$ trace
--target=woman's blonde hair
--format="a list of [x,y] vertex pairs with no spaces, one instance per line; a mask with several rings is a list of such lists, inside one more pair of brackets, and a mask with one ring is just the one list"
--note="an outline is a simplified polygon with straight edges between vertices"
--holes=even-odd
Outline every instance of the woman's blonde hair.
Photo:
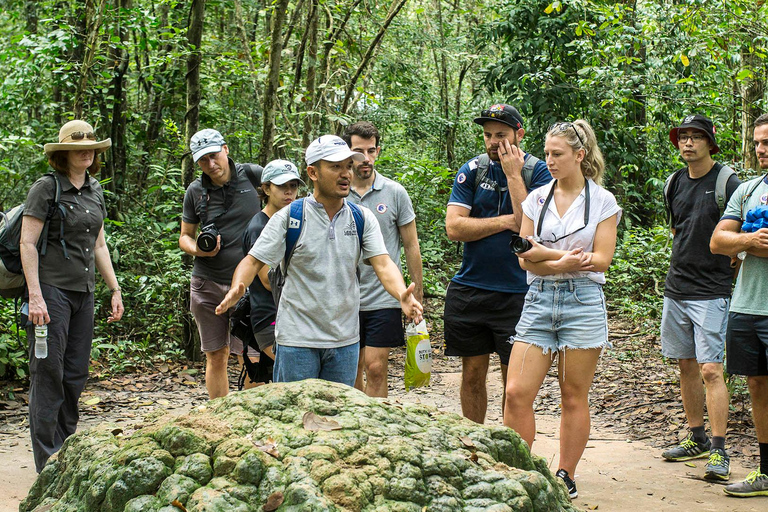
[[584,177],[592,180],[599,185],[602,181],[605,165],[602,153],[598,145],[594,131],[588,122],[583,119],[577,119],[577,121],[556,123],[547,132],[546,137],[563,137],[575,152],[583,148],[586,154],[581,162],[581,169]]

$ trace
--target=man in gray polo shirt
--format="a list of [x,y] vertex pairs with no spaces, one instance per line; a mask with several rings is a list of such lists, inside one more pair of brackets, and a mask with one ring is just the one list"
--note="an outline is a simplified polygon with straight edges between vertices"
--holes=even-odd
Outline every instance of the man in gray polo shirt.
[[241,244],[242,235],[252,217],[260,211],[260,201],[254,186],[241,165],[237,165],[228,157],[229,149],[220,133],[212,128],[195,133],[189,141],[194,161],[199,165],[202,171],[201,177],[192,182],[185,193],[179,247],[185,252],[195,257],[190,286],[190,309],[196,320],[201,340],[201,348],[206,356],[206,387],[211,399],[227,395],[228,389],[227,363],[230,351],[242,354],[242,343],[229,333],[229,316],[216,316],[214,310],[226,293],[235,268],[243,256]]
[[[352,209],[345,199],[350,194],[353,159],[362,160],[362,155],[351,151],[342,138],[326,134],[312,142],[306,151],[307,173],[314,186],[313,194],[302,201],[301,230],[286,271],[286,278],[278,306],[275,330],[275,381],[285,383],[314,377],[354,386],[359,352],[359,325],[358,316],[360,293],[356,272],[360,260],[368,260],[387,291],[398,299],[404,314],[416,321],[421,321],[423,308],[413,295],[414,283],[406,288],[401,274],[387,253],[378,223],[370,210],[360,206],[364,221],[362,237],[359,237]],[[249,253],[239,264],[233,277],[231,289],[216,310],[216,314],[224,314],[242,295],[263,265],[278,266],[284,259],[289,225],[295,227],[299,221],[291,215],[291,208],[283,208],[272,217]]]
[[[379,133],[375,125],[364,120],[348,126],[343,137],[352,150],[361,153],[366,159],[354,163],[350,199],[369,208],[377,219],[390,257],[400,270],[401,237],[405,251],[406,262],[411,280],[416,285],[414,294],[418,301],[423,303],[422,278],[422,262],[416,228],[415,215],[410,197],[402,185],[376,172],[374,165],[381,150]],[[370,265],[359,265],[361,294],[360,311],[360,359],[355,387],[374,397],[386,397],[388,393],[387,381],[389,349],[405,345],[400,303],[386,292]]]

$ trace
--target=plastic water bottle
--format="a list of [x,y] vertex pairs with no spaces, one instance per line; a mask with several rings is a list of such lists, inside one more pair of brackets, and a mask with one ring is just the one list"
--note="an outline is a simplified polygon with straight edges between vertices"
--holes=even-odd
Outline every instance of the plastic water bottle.
[[47,357],[48,353],[48,346],[47,341],[48,329],[46,324],[38,326],[35,326],[35,357],[39,359],[43,359]]

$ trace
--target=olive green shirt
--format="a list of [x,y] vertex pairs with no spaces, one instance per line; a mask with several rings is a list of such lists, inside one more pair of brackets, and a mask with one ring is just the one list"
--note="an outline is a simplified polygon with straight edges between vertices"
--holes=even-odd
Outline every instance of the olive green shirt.
[[[95,260],[94,251],[96,240],[106,217],[105,202],[102,189],[98,181],[87,174],[83,186],[79,189],[75,188],[66,176],[57,172],[61,185],[60,209],[51,219],[48,230],[46,254],[39,257],[39,282],[62,289],[81,292],[93,292],[95,285]],[[55,195],[54,181],[47,177],[41,177],[30,188],[25,205],[24,214],[44,221]],[[63,221],[64,243],[61,242],[61,230]]]

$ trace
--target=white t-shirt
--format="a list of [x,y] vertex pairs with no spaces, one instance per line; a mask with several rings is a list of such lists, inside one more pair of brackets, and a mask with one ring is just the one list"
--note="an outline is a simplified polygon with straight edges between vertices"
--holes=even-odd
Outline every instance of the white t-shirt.
[[[542,245],[549,248],[566,251],[581,248],[586,252],[593,252],[593,244],[596,230],[599,223],[615,215],[618,224],[622,211],[612,193],[604,189],[590,179],[586,181],[590,189],[590,208],[588,225],[583,229],[554,243],[548,242],[561,236],[575,231],[584,226],[585,190],[581,192],[561,218],[557,210],[555,199],[552,198],[544,215],[541,232],[536,233],[542,208],[556,180],[531,192],[522,204],[524,215],[533,221],[534,231],[542,240]],[[586,277],[600,284],[605,284],[604,272],[581,271],[544,276],[538,276],[528,271],[526,281],[530,284],[536,277],[551,280]]]

